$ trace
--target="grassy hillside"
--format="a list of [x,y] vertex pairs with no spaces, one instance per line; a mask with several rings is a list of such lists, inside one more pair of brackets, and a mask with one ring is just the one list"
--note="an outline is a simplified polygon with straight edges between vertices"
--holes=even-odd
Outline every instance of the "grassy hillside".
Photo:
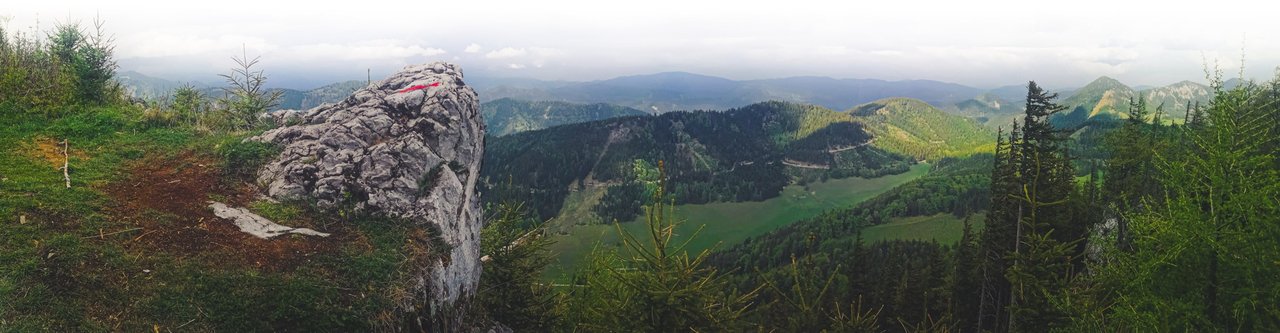
[[991,142],[994,137],[994,132],[971,119],[948,114],[920,100],[901,98],[891,98],[857,106],[849,111],[874,137],[874,145],[888,151],[923,159],[936,159],[948,156],[965,156],[981,152],[990,152],[993,147]]
[[[0,182],[0,309],[0,326],[5,331],[133,331],[369,331],[375,328],[397,298],[396,278],[409,260],[429,252],[430,236],[409,233],[411,225],[398,221],[315,212],[304,204],[280,204],[258,199],[242,172],[275,151],[270,146],[239,143],[249,133],[203,134],[184,127],[153,127],[144,121],[143,111],[125,107],[104,107],[65,111],[53,118],[0,105]],[[213,216],[207,205],[208,199],[245,207],[282,224],[333,233],[329,238],[296,237],[264,241],[241,232],[230,223]],[[69,162],[70,188],[66,186],[62,169]],[[69,145],[64,158],[62,140]]]
[[933,239],[944,241],[960,236],[950,231],[960,231],[946,216],[962,216],[986,210],[989,203],[991,159],[990,153],[960,159],[946,158],[933,165],[930,174],[902,184],[867,200],[828,210],[811,218],[798,221],[735,245],[725,247],[713,256],[712,262],[723,268],[749,269],[756,268],[764,270],[789,264],[792,255],[799,257],[831,249],[849,248],[861,234],[865,241],[869,233],[878,240],[909,239]]
[[600,103],[592,104],[576,104],[564,102],[544,101],[533,102],[504,98],[483,103],[481,107],[482,114],[486,124],[487,134],[494,136],[501,136],[519,132],[543,129],[560,125],[578,123],[627,116],[642,116],[648,114],[636,109]]

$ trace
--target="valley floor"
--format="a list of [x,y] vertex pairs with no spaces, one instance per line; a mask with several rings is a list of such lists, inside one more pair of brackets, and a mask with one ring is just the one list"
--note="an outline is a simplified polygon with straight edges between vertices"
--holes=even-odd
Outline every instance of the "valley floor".
[[[815,216],[824,211],[849,206],[873,197],[897,186],[928,174],[930,164],[921,163],[913,166],[905,173],[874,178],[854,178],[835,179],[820,183],[787,186],[778,197],[758,202],[721,202],[702,204],[678,205],[675,209],[677,219],[685,222],[677,228],[678,236],[684,237],[699,232],[687,247],[690,252],[697,252],[715,247],[723,248],[755,236],[761,235],[787,224]],[[618,235],[615,226],[602,224],[575,225],[573,221],[561,218],[551,222],[550,229],[557,231],[550,249],[556,259],[543,274],[550,279],[564,279],[591,251],[595,246],[618,246]],[[622,223],[623,228],[637,236],[643,231],[643,215],[632,221]],[[573,200],[567,200],[566,207],[573,205]]]

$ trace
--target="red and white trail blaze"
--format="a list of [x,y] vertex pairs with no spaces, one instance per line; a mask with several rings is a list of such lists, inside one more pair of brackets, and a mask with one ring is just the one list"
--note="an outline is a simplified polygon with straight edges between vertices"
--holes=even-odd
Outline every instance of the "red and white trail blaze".
[[428,85],[414,85],[398,91],[395,93],[403,93],[410,92],[418,90],[425,89],[429,87],[435,87],[440,85],[440,83],[439,82],[435,82]]

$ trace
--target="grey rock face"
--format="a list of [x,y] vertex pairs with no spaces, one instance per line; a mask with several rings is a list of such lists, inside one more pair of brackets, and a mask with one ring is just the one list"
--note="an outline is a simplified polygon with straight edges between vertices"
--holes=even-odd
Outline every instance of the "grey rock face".
[[[273,198],[312,200],[322,207],[343,207],[413,220],[425,227],[434,226],[451,248],[447,258],[430,263],[412,282],[415,299],[400,305],[411,312],[414,303],[430,305],[429,313],[444,309],[474,293],[480,275],[479,236],[481,221],[478,196],[475,189],[482,159],[485,132],[476,93],[463,82],[461,70],[455,64],[438,63],[410,66],[382,81],[374,83],[336,104],[326,104],[291,116],[290,125],[272,130],[250,139],[280,144],[284,151],[260,171],[258,181]],[[432,317],[451,316],[445,313],[431,313]]]

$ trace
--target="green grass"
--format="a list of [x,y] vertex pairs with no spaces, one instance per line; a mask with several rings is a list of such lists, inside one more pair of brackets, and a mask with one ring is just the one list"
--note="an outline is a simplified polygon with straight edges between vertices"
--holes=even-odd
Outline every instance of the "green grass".
[[607,191],[607,187],[589,187],[583,190],[571,192],[567,195],[564,205],[555,218],[547,223],[550,231],[558,233],[567,232],[580,225],[594,225],[602,223],[602,219],[591,210],[597,204],[598,204]]
[[[689,244],[688,251],[697,252],[717,246],[723,247],[740,242],[750,237],[760,235],[793,222],[815,216],[826,210],[847,206],[866,200],[901,184],[925,175],[929,169],[929,164],[917,164],[905,173],[869,179],[859,178],[836,179],[821,183],[812,183],[807,186],[791,185],[786,187],[778,197],[758,202],[714,203],[676,206],[676,218],[683,222],[677,229],[678,238],[692,236],[701,226],[703,231]],[[549,266],[544,275],[550,278],[558,278],[573,270],[597,243],[607,246],[618,246],[617,231],[613,225],[575,225],[565,234],[558,234],[552,239],[556,242],[549,247],[556,260]],[[638,236],[647,236],[642,216],[633,221],[622,224],[625,229]]]
[[[865,228],[862,232],[863,240],[868,243],[880,241],[895,240],[919,240],[928,241],[932,240],[942,244],[954,244],[959,241],[963,233],[963,218],[946,213],[942,213],[929,216],[917,216],[901,218],[895,218],[886,223]],[[970,221],[974,232],[981,230],[986,213],[979,213],[971,216]]]
[[[99,237],[100,233],[127,230],[146,223],[113,217],[109,209],[118,203],[102,189],[127,178],[129,163],[146,159],[166,159],[190,152],[215,157],[250,133],[226,134],[200,134],[185,128],[151,128],[140,122],[140,111],[126,107],[91,108],[69,112],[58,118],[27,114],[0,106],[0,193],[0,331],[126,331],[131,332],[176,331],[369,331],[383,312],[391,308],[390,291],[397,289],[413,225],[401,221],[367,218],[328,222],[347,232],[347,240],[337,243],[335,249],[279,271],[235,263],[224,254],[180,253],[140,245],[136,240],[143,232],[128,232]],[[58,155],[36,154],[33,142],[50,143],[70,138],[72,188],[65,188]],[[260,202],[250,207],[272,217],[290,221],[313,214],[308,208]],[[148,210],[136,217],[165,225],[192,227],[188,217]],[[261,147],[248,147],[256,150],[228,157],[257,157]],[[222,166],[216,166],[228,175],[235,175]],[[20,216],[26,216],[26,224],[19,224]]]

